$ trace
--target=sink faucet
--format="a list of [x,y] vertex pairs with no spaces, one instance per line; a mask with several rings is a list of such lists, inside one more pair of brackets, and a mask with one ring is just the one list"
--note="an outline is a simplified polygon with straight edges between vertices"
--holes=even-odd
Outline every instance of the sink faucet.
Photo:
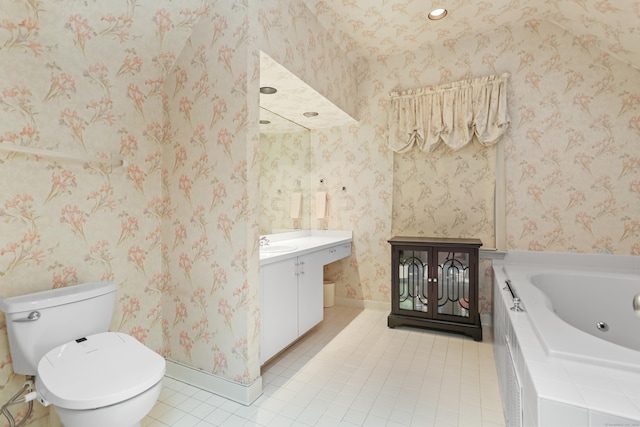
[[269,245],[270,242],[266,236],[261,236],[259,242],[261,247]]

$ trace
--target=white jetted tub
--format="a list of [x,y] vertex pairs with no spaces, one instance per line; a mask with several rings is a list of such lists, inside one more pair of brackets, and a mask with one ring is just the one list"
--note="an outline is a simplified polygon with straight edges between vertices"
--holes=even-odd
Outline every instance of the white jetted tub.
[[625,369],[640,372],[640,317],[635,314],[633,307],[634,295],[640,295],[640,275],[598,272],[588,272],[566,269],[536,269],[520,266],[505,266],[504,270],[526,308],[527,314],[546,352],[551,356]]
[[[504,260],[494,262],[494,334],[496,358],[508,425],[541,426],[574,426],[640,425],[640,310],[634,310],[634,300],[640,293],[640,265],[638,257],[520,252],[508,252]],[[519,298],[524,312],[512,311],[514,296]],[[509,280],[511,291],[505,285]]]

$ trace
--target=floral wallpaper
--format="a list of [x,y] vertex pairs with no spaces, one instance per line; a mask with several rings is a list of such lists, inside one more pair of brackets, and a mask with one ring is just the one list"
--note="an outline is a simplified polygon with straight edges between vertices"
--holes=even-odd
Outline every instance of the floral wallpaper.
[[[353,230],[352,256],[325,267],[325,278],[336,282],[336,297],[356,301],[390,301],[390,252],[387,240],[391,237],[393,161],[393,153],[387,147],[382,133],[363,120],[360,125],[344,126],[311,132],[312,160],[312,191],[326,191],[328,198],[326,219],[312,219],[312,228]],[[325,184],[319,184],[320,178],[325,178]],[[315,203],[312,203],[312,212],[315,212]]]
[[[119,287],[111,328],[129,333],[154,350],[163,351],[161,300],[157,285],[163,278],[161,224],[163,212],[161,177],[161,142],[164,125],[162,101],[164,80],[190,34],[193,23],[211,10],[202,0],[170,1],[122,0],[108,2],[16,1],[2,0],[0,8],[0,142],[47,149],[99,158],[115,154],[125,159],[122,167],[114,168],[91,162],[86,163],[5,152],[0,155],[0,294],[10,296],[97,280],[113,280]],[[0,400],[5,401],[19,389],[24,379],[13,375],[5,330],[0,339]],[[43,425],[49,409],[36,404],[30,425]]]
[[[638,217],[640,199],[637,194],[639,148],[634,142],[638,136],[640,74],[637,70],[596,48],[580,46],[578,37],[548,22],[531,19],[521,26],[515,25],[426,50],[398,55],[383,55],[358,62],[360,127],[340,132],[324,133],[320,140],[320,150],[325,156],[316,156],[317,168],[356,189],[353,193],[370,197],[354,197],[358,207],[352,211],[334,211],[326,227],[354,228],[357,252],[349,262],[360,267],[345,265],[332,273],[338,278],[337,296],[377,301],[389,301],[389,256],[382,248],[389,236],[409,227],[411,232],[433,229],[428,209],[451,195],[446,186],[423,187],[417,184],[447,180],[442,168],[434,170],[429,154],[416,151],[407,156],[388,154],[385,135],[389,92],[505,72],[510,72],[509,89],[510,130],[501,143],[505,144],[507,188],[507,221],[505,225],[509,249],[566,252],[638,254]],[[480,305],[483,313],[490,314],[490,263],[484,262]],[[460,212],[469,217],[456,228],[462,229],[479,206],[471,204]],[[449,170],[452,175],[469,160],[454,158]],[[415,183],[413,191],[407,191],[409,177]],[[473,173],[464,173],[462,179],[473,179]],[[337,188],[332,194],[337,199],[341,194]],[[480,158],[476,164],[481,165],[488,160]],[[424,191],[431,191],[425,201]]]
[[[640,33],[637,28],[640,15],[640,0],[631,0],[622,2],[614,0],[547,0],[543,2],[528,0],[452,0],[444,2],[345,0],[309,0],[308,4],[321,23],[351,57],[371,58],[416,52],[442,45],[453,47],[461,40],[472,38],[490,33],[498,28],[515,24],[524,25],[533,18],[548,21],[571,32],[575,37],[576,45],[586,48],[594,48],[605,51],[636,68],[640,68]],[[448,11],[446,18],[438,21],[430,21],[427,16],[435,7],[446,7]]]
[[442,143],[432,152],[423,152],[416,147],[406,153],[396,153],[394,165],[393,235],[479,238],[483,243],[483,248],[495,248],[494,217],[494,200],[496,153],[496,145],[487,146],[474,142],[458,150],[454,151]]
[[[337,49],[301,1],[291,8],[288,1],[250,5],[242,0],[232,2],[123,0],[112,2],[67,2],[2,1],[0,25],[0,142],[42,148],[99,158],[115,154],[124,158],[124,166],[113,168],[94,162],[77,162],[4,152],[0,153],[0,293],[7,296],[94,280],[114,280],[120,289],[111,329],[128,332],[165,357],[245,385],[259,377],[258,345],[259,313],[258,207],[259,203],[258,111],[259,39],[265,44],[260,47],[279,57],[348,110],[355,90],[353,66],[338,57],[330,67],[340,78],[320,74],[315,59],[328,62]],[[8,398],[23,382],[13,374],[5,332],[0,341],[0,397]],[[42,423],[49,410],[37,405],[30,424]],[[281,40],[283,24],[293,33]]]
[[257,243],[258,239],[259,167],[258,91],[259,59],[251,37],[252,16],[246,2],[238,1],[231,8],[219,2],[212,3],[210,11],[199,20],[165,82],[165,104],[168,119],[162,142],[163,232],[162,262],[166,270],[159,289],[162,296],[163,332],[166,347],[165,354],[169,359],[242,384],[249,384],[259,376],[258,348],[259,316]]
[[[368,146],[362,153],[351,152],[351,147],[343,146],[359,132],[357,125],[345,125],[343,118],[339,117],[342,125],[324,129],[314,129],[310,131],[311,161],[310,187],[311,197],[311,212],[316,213],[314,193],[324,190],[327,194],[327,216],[321,220],[311,215],[310,227],[317,229],[331,229],[352,230],[354,234],[353,254],[358,253],[357,245],[363,245],[363,254],[334,263],[326,268],[325,277],[336,281],[337,288],[354,290],[350,298],[373,299],[373,293],[361,291],[372,286],[383,279],[386,271],[382,266],[388,263],[386,248],[371,238],[386,240],[389,228],[385,225],[372,233],[371,208],[379,206],[376,200],[373,206],[370,198],[363,196],[370,187],[366,182],[375,175],[382,181],[375,171],[379,164],[389,177],[392,170],[388,166],[389,153],[385,150],[373,154]],[[355,63],[348,57],[334,40],[332,33],[325,30],[306,2],[293,0],[259,0],[258,15],[261,31],[257,34],[260,50],[353,118],[360,119],[357,106],[358,96],[358,75]],[[360,268],[358,263],[361,256],[367,260],[366,268]],[[363,158],[366,163],[354,166],[353,162]],[[288,161],[285,157],[291,155],[283,153],[280,157],[283,164]],[[390,224],[390,208],[383,223]],[[372,166],[372,171],[362,171],[365,166]],[[361,149],[360,142],[353,146],[356,151]],[[387,160],[378,162],[379,155]],[[370,270],[375,262],[377,270]],[[349,170],[353,175],[344,175]],[[324,184],[319,184],[322,177]]]
[[[634,54],[638,34],[627,20],[638,16],[638,1],[626,2],[622,14],[611,1],[552,1],[547,20],[540,20],[540,11],[516,0],[521,18],[479,33],[443,34],[439,43],[397,54],[371,50],[361,57],[349,40],[337,48],[338,28],[325,23],[332,14],[318,2],[271,0],[225,2],[120,0],[110,2],[0,1],[0,142],[101,157],[117,154],[125,159],[120,168],[2,152],[0,162],[0,294],[7,296],[94,280],[114,280],[120,289],[111,328],[127,332],[166,357],[244,385],[259,377],[258,320],[259,147],[258,116],[259,51],[263,51],[360,122],[311,132],[311,191],[328,191],[328,217],[311,221],[311,227],[354,230],[353,256],[327,267],[325,275],[337,282],[336,296],[353,301],[389,302],[390,256],[387,240],[402,228],[427,229],[429,218],[419,192],[403,191],[409,170],[415,182],[432,182],[437,179],[428,158],[394,156],[385,143],[388,92],[509,71],[511,127],[504,140],[506,155],[508,249],[639,254],[639,170],[640,76]],[[12,373],[5,332],[0,333],[0,399],[7,400],[23,382]],[[482,262],[481,312],[490,313],[490,263]],[[558,10],[572,17],[566,27],[582,21],[595,38],[555,26]],[[30,425],[41,425],[48,411],[37,405]],[[426,199],[441,200],[447,194],[435,191]],[[377,18],[375,7],[361,16]]]

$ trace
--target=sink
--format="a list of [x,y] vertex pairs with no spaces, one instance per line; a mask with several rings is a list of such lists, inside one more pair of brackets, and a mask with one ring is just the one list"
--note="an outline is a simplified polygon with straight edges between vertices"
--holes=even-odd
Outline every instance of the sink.
[[276,244],[272,245],[260,246],[260,252],[263,253],[279,253],[290,252],[295,250],[298,248],[295,246],[289,245],[285,245]]

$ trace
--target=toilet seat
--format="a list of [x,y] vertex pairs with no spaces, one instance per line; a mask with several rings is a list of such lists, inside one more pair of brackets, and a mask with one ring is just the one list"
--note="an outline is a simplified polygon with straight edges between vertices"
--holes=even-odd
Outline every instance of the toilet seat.
[[36,378],[36,390],[45,401],[58,407],[76,410],[84,410],[98,408],[119,403],[145,392],[161,380],[165,372],[165,362],[162,357],[129,335],[116,332],[106,332],[85,337],[59,346],[46,353],[39,362]]

